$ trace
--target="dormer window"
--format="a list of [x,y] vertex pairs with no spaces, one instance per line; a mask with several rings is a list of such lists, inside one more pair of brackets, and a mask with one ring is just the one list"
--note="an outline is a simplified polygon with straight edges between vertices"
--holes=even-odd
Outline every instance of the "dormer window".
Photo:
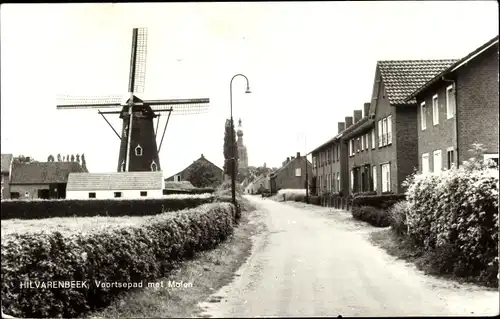
[[151,164],[151,171],[157,171],[157,165],[154,160],[153,160]]
[[138,156],[142,156],[143,154],[143,150],[141,146],[140,145],[136,145],[138,146],[135,149],[135,155]]

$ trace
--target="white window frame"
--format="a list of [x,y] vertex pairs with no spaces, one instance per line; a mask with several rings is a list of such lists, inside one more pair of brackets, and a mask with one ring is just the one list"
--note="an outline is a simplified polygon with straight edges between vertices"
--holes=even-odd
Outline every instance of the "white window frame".
[[141,144],[138,144],[135,149],[135,155],[138,156],[142,156],[143,154],[143,150],[141,146],[139,145]]
[[379,148],[383,146],[382,141],[383,143],[382,133],[383,135],[382,120],[380,120],[377,122],[378,130],[378,146]]
[[390,163],[383,163],[385,164],[381,164],[381,170],[382,174],[381,178],[382,184],[382,193],[391,191],[390,182],[391,176],[390,167]]
[[365,145],[364,136],[361,136],[361,151],[363,151],[365,149]]
[[336,177],[337,181],[337,191],[340,192],[340,172],[335,173],[337,174],[337,179]]
[[423,153],[421,156],[421,172],[422,174],[426,174],[430,172],[430,170],[429,153]]
[[389,115],[387,118],[387,145],[391,145],[392,143],[392,115]]
[[[157,171],[158,167],[158,166],[154,160],[153,160],[150,166],[152,172],[153,171]],[[154,166],[154,170],[153,168]]]
[[176,182],[180,182],[181,180],[181,176],[179,175],[174,175],[173,179],[175,183]]
[[421,130],[426,130],[427,114],[426,103],[424,102],[423,101],[420,105],[420,112],[421,126]]
[[383,118],[382,123],[382,145],[385,146],[387,145],[387,118]]
[[[454,84],[450,85],[446,88],[446,105],[447,115],[447,119],[450,119],[454,117],[456,104],[455,98],[453,90],[453,85]],[[450,94],[451,96],[452,101],[453,99],[453,104],[450,103]]]
[[373,128],[371,132],[371,139],[372,145],[372,149],[375,149],[376,147],[376,139],[375,128]]
[[301,177],[301,168],[296,168],[295,173],[295,177]]
[[485,153],[483,159],[485,161],[492,159],[497,159],[497,162],[499,158],[499,154],[497,153]]
[[360,139],[359,136],[356,140],[356,150],[358,154],[360,151]]
[[[456,164],[455,165],[456,153],[454,147],[447,148],[446,156],[447,154],[446,161],[446,165],[445,169],[447,170],[453,168]],[[450,164],[451,164],[449,168],[448,166],[449,156],[449,152],[453,152],[453,159]]]
[[366,139],[365,144],[366,150],[370,149],[369,148],[369,142],[370,136],[369,138],[369,133],[366,133],[365,138]]
[[372,168],[372,172],[373,186],[373,190],[376,191],[377,191],[377,165],[373,165]]
[[435,94],[432,98],[432,105],[433,121],[433,125],[438,125],[439,123],[439,105],[438,94]]
[[[435,172],[442,171],[443,167],[442,162],[442,151],[440,150],[435,150],[433,153],[433,172]],[[436,163],[440,164],[439,165],[439,170],[436,170]],[[437,161],[436,159],[438,156],[439,160]]]

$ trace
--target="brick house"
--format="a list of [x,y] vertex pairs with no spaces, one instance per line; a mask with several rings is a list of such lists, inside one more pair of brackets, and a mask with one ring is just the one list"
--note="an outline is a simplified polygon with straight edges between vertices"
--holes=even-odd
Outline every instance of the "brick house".
[[[418,166],[418,140],[416,100],[406,98],[431,79],[458,60],[445,59],[447,60],[415,60],[377,61],[373,91],[368,113],[350,128],[347,126],[342,138],[348,146],[349,166],[348,168],[351,194],[362,191],[375,191],[379,194],[388,192],[401,193],[405,191],[402,183]],[[365,103],[365,114],[368,107]]]
[[459,165],[470,156],[468,152],[473,143],[482,143],[486,148],[486,155],[498,162],[499,144],[498,140],[499,106],[499,47],[497,36],[438,74],[410,95],[407,99],[416,99],[417,103],[414,107],[417,111],[418,125],[418,150],[419,172],[426,172],[447,169],[454,165]]
[[281,168],[274,172],[270,175],[270,182],[271,192],[275,193],[281,189],[305,189],[306,180],[305,177],[305,171],[304,169],[307,164],[307,171],[309,182],[311,184],[312,176],[312,166],[311,161],[307,160],[306,156],[301,156],[299,151],[297,152],[296,157],[292,156],[287,158],[283,163]]
[[[316,194],[312,195],[319,195],[327,193],[338,193],[347,188],[344,184],[346,180],[342,174],[345,170],[345,151],[343,151],[340,138],[345,127],[345,122],[338,122],[338,134],[309,153],[312,155],[313,169],[312,168],[313,175],[316,179]],[[346,123],[352,122],[352,118],[346,118]]]
[[9,199],[10,197],[10,184],[11,174],[13,159],[13,155],[11,154],[1,154],[1,199]]
[[85,172],[85,169],[77,162],[37,162],[27,163],[13,162],[12,167],[12,175],[10,185],[10,197],[13,199],[41,199],[62,198],[66,198],[66,188],[68,180],[68,175],[73,172]]
[[201,157],[194,161],[188,166],[183,170],[167,178],[165,181],[172,181],[177,182],[189,180],[189,170],[196,165],[200,165],[204,166],[206,170],[211,171],[216,178],[216,182],[211,186],[216,187],[223,183],[224,177],[224,173],[222,169],[205,158],[203,154],[201,154]]

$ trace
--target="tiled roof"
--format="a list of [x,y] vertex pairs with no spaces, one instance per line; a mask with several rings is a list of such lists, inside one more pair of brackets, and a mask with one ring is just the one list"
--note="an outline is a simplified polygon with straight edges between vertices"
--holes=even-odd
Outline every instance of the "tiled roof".
[[12,166],[12,175],[11,184],[39,184],[62,183],[66,183],[68,180],[68,174],[72,172],[82,172],[83,170],[80,164],[76,162],[46,162],[20,163],[14,162]]
[[116,190],[144,190],[163,189],[163,172],[159,171],[153,172],[142,171],[144,172],[124,172],[102,173],[71,173],[68,178],[67,191]]
[[12,154],[1,154],[1,173],[9,173],[10,171],[10,166],[12,162],[13,156]]
[[382,80],[384,84],[389,101],[392,105],[405,104],[412,104],[416,103],[415,98],[405,102],[406,98],[432,78],[459,60],[455,59],[442,59],[440,60],[394,60],[378,61],[377,66],[379,68]]
[[184,171],[185,172],[196,163],[200,162],[204,162],[212,166],[222,173],[223,171],[223,170],[213,163],[204,157],[204,156],[202,153],[201,157],[194,161],[184,169],[181,171],[167,178],[167,180],[169,180],[173,179],[173,177],[177,175],[181,175]]

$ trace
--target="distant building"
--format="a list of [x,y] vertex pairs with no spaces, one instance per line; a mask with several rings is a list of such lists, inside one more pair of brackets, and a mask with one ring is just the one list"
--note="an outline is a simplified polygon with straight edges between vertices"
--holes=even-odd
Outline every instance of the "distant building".
[[200,165],[204,167],[207,171],[211,171],[216,178],[216,180],[212,186],[216,187],[222,184],[224,177],[224,173],[222,169],[205,158],[203,154],[201,154],[201,157],[196,160],[191,164],[181,171],[167,178],[165,181],[175,181],[173,182],[188,181],[189,179],[189,173],[190,169],[196,165]]
[[270,177],[268,176],[261,176],[256,180],[245,187],[245,193],[248,194],[257,194],[261,189],[267,191],[271,190],[270,189]]
[[498,163],[499,151],[499,86],[498,82],[499,70],[499,36],[492,39],[443,71],[413,93],[408,99],[416,98],[417,102],[413,108],[417,112],[418,126],[418,161],[419,171],[424,173],[448,169],[454,165],[458,166],[470,157],[469,150],[474,143],[481,143],[486,148],[485,157],[493,160]]
[[248,155],[246,146],[244,145],[243,138],[242,122],[239,118],[239,122],[237,134],[238,140],[237,139],[238,160],[238,169],[244,169],[248,167]]
[[11,154],[1,154],[1,199],[9,199],[10,197],[10,182],[12,166],[13,159],[13,155]]
[[312,164],[307,160],[306,156],[301,156],[299,151],[296,157],[293,156],[286,159],[283,163],[282,167],[275,172],[270,175],[270,184],[271,192],[274,193],[281,189],[305,189],[306,185],[305,173],[306,165],[308,175],[309,183],[310,185],[313,176],[312,171]]
[[71,199],[117,199],[121,198],[128,199],[153,198],[160,198],[164,195],[162,191],[164,186],[163,172],[159,171],[150,172],[146,171],[138,172],[123,172],[101,173],[70,173],[66,190],[66,198]]
[[21,163],[14,161],[12,165],[12,174],[10,182],[10,197],[13,199],[41,199],[66,198],[66,189],[69,174],[75,172],[83,172],[84,170],[80,164],[76,162],[43,162]]

